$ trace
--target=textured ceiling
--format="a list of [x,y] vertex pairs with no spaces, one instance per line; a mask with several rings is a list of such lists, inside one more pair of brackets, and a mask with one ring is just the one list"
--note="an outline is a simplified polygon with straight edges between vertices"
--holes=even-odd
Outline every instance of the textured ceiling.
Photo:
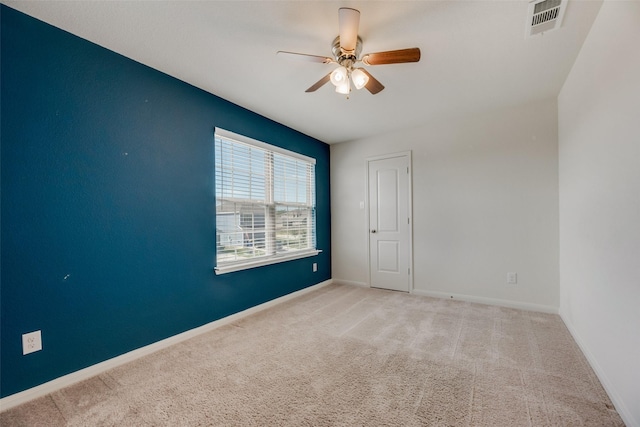
[[[173,1],[3,1],[5,4],[191,84],[328,143],[336,143],[394,131],[402,127],[416,127],[425,122],[456,114],[466,114],[485,109],[506,107],[534,100],[557,96],[603,1],[569,1],[562,28],[531,38],[524,38],[528,0],[484,1]],[[330,56],[332,41],[338,33],[338,8],[344,6],[361,10],[360,35],[363,40],[363,53],[414,47],[422,49],[422,60],[418,63],[375,66],[368,69],[387,89],[374,96],[365,90],[353,92],[349,99],[334,92],[330,83],[313,93],[304,93],[305,89],[329,72],[335,65],[288,61],[276,56],[278,50]]]

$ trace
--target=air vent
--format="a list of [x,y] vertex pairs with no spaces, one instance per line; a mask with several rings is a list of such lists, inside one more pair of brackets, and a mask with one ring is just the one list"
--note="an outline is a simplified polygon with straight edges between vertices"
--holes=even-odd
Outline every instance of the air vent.
[[556,29],[560,27],[566,7],[567,0],[534,0],[529,3],[527,18],[526,37],[531,37],[531,36]]

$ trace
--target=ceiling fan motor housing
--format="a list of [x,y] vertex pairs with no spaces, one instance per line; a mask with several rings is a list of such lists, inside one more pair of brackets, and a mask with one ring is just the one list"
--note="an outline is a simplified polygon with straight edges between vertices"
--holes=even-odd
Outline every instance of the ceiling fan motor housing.
[[348,67],[354,65],[362,51],[362,39],[358,36],[357,38],[356,47],[353,52],[343,50],[340,45],[340,36],[337,36],[334,40],[332,44],[332,52],[336,60],[340,65]]

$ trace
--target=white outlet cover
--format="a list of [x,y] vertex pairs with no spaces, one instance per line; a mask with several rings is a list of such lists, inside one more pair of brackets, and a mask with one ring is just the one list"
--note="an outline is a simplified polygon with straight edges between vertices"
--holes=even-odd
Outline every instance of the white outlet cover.
[[37,351],[42,350],[42,345],[41,332],[42,331],[38,330],[33,332],[22,335],[23,355],[29,354]]
[[517,273],[513,272],[509,272],[511,273],[507,273],[507,283],[510,284],[517,284]]

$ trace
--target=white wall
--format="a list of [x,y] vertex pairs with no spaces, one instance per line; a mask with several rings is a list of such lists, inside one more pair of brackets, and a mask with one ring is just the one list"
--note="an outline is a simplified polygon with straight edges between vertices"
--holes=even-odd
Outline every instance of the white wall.
[[559,96],[560,234],[560,314],[590,361],[628,426],[640,426],[640,2],[613,2],[605,1]]
[[[410,150],[413,154],[414,282],[415,293],[444,296],[552,311],[557,310],[559,302],[558,234],[557,104],[555,98],[507,109],[425,123],[422,127],[331,146],[332,275],[335,280],[367,283],[367,211],[359,209],[359,202],[365,200],[366,182],[365,159],[371,156]],[[506,285],[506,272],[518,272],[518,285]]]

